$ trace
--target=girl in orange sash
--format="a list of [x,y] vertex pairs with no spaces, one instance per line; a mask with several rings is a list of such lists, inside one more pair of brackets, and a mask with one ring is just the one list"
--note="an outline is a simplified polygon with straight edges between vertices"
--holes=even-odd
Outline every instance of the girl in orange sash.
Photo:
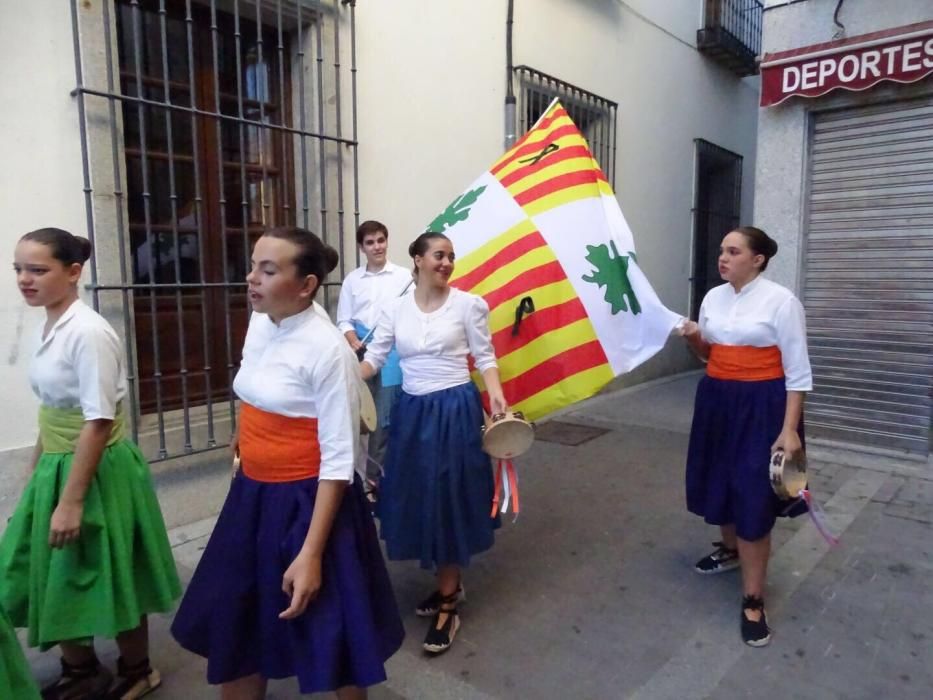
[[359,426],[358,365],[337,328],[314,308],[313,299],[323,279],[337,264],[337,253],[308,230],[280,227],[266,232],[256,243],[247,280],[253,310],[234,387],[241,402],[238,439],[233,440],[243,468],[236,475],[214,531],[173,624],[172,632],[182,646],[208,659],[207,682],[222,685],[222,698],[250,700],[264,698],[267,679],[297,676],[301,693],[336,691],[338,699],[365,698],[365,687],[385,680],[384,662],[399,648],[404,633],[360,479],[354,477],[354,452]]
[[688,510],[721,527],[721,541],[713,543],[716,549],[695,565],[700,574],[718,573],[741,567],[744,593],[741,616],[742,638],[750,646],[764,646],[771,640],[763,600],[770,546],[770,533],[776,518],[789,507],[774,495],[769,478],[769,458],[772,452],[781,448],[790,456],[804,448],[802,409],[805,393],[812,389],[812,375],[807,350],[805,319],[802,303],[787,289],[760,276],[777,250],[777,243],[756,227],[741,227],[727,234],[720,247],[719,273],[727,283],[712,289],[703,300],[697,324],[689,320],[681,330],[695,353],[708,362],[707,373],[698,386],[687,460],[686,485]]

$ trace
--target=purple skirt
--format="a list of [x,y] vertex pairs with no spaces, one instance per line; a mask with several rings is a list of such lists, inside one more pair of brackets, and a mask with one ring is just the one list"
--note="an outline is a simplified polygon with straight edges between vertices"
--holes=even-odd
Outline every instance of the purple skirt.
[[[686,473],[686,497],[688,510],[715,525],[736,525],[737,536],[747,541],[755,541],[767,535],[774,526],[776,517],[783,515],[794,517],[806,512],[805,504],[778,499],[770,485],[769,464],[772,446],[783,426],[787,395],[784,378],[762,381],[723,380],[704,376],[698,386],[688,451]],[[804,432],[802,418],[798,431],[803,444]]]
[[207,681],[215,685],[255,674],[271,679],[297,676],[301,693],[332,691],[343,686],[369,686],[386,680],[384,663],[402,644],[404,630],[378,542],[375,527],[358,478],[348,487],[334,522],[322,563],[322,585],[317,597],[299,618],[284,621],[277,617],[290,603],[282,588],[283,575],[302,547],[310,524],[318,483],[317,478],[283,483],[257,482],[240,473],[233,481],[220,516],[173,623],[171,632],[182,647],[208,659]]

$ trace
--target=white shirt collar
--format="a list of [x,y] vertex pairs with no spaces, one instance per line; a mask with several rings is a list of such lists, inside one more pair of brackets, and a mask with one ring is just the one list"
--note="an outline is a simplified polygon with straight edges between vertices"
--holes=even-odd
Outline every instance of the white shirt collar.
[[60,317],[42,340],[42,346],[50,342],[56,334],[59,328],[63,326],[75,316],[81,306],[85,306],[83,302],[79,297],[70,305]]
[[312,302],[312,305],[298,313],[287,317],[283,319],[277,324],[268,316],[269,322],[276,328],[281,331],[285,331],[295,328],[303,323],[308,319],[317,317],[317,313]]
[[759,284],[762,277],[760,273],[750,282],[744,285],[739,292],[735,292],[735,288],[730,284],[732,288],[734,296],[741,296],[746,295],[752,292]]
[[363,277],[370,276],[378,276],[394,272],[398,267],[397,265],[387,260],[383,268],[377,272],[370,272],[366,264],[361,265],[362,275]]

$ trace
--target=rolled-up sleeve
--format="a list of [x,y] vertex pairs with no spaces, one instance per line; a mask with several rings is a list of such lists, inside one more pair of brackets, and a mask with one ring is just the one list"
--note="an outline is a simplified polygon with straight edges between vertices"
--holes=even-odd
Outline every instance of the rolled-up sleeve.
[[489,314],[489,306],[482,297],[476,296],[471,299],[464,323],[470,354],[473,356],[476,368],[481,372],[497,367],[497,362],[489,328],[488,318]]
[[802,305],[796,297],[791,297],[782,304],[775,317],[775,323],[785,376],[785,386],[788,391],[811,391],[813,387],[811,367],[808,352],[805,313]]
[[336,351],[329,356],[320,358],[307,379],[311,386],[318,413],[318,438],[321,454],[319,480],[337,480],[349,482],[353,480],[355,457],[354,451],[359,432],[359,398],[357,380],[353,373],[358,371],[351,363],[346,353]]
[[120,376],[121,348],[117,338],[101,328],[91,327],[76,337],[73,360],[78,379],[80,406],[85,420],[115,419],[117,408],[118,382]]
[[372,338],[366,348],[366,352],[363,359],[378,371],[382,368],[395,342],[394,333],[394,321],[396,305],[392,304],[381,312]]

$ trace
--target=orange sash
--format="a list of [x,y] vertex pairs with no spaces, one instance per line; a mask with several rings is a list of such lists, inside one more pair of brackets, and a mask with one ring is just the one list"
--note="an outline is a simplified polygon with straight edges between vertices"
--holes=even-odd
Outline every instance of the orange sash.
[[268,482],[288,482],[319,476],[321,456],[318,435],[318,422],[316,418],[295,418],[261,410],[243,401],[240,410],[239,449],[243,473],[253,480]]
[[783,378],[784,374],[780,349],[776,346],[762,347],[712,344],[707,367],[707,375],[717,379],[744,381],[762,381]]

